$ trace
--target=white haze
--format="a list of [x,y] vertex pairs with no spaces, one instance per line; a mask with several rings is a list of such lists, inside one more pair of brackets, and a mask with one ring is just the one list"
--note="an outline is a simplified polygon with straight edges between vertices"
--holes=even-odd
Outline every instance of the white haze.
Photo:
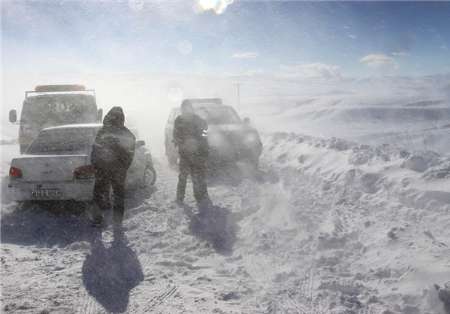
[[[241,117],[250,117],[253,123],[262,132],[284,131],[297,132],[326,137],[335,136],[357,140],[361,137],[366,142],[399,144],[414,149],[429,149],[447,153],[449,145],[423,145],[424,130],[450,125],[450,91],[450,75],[440,75],[425,77],[377,77],[361,79],[314,77],[286,77],[284,73],[248,75],[222,75],[155,74],[130,72],[110,73],[93,71],[63,76],[51,73],[40,76],[29,76],[18,73],[4,73],[2,116],[2,138],[11,139],[17,137],[18,128],[7,121],[8,111],[15,108],[20,112],[25,90],[32,90],[37,84],[79,83],[96,90],[98,106],[106,111],[113,106],[124,106],[128,126],[139,131],[139,137],[147,141],[154,154],[163,156],[164,130],[168,115],[171,109],[179,105],[183,98],[202,97],[222,97],[225,103],[235,106]],[[439,135],[444,142],[446,133]],[[403,141],[399,137],[391,134],[402,134]],[[237,93],[239,83],[240,101]]]

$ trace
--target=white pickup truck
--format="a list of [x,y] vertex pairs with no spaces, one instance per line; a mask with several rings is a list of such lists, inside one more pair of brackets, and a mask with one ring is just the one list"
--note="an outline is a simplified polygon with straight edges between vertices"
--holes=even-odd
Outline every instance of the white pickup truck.
[[[75,124],[46,128],[42,130],[28,148],[25,154],[12,160],[9,175],[9,189],[12,195],[12,199],[16,201],[39,201],[62,200],[88,201],[93,200],[94,170],[90,162],[91,148],[97,132],[101,128],[101,124],[95,123],[91,124]],[[137,141],[134,159],[127,173],[127,188],[146,187],[153,185],[156,179],[156,174],[154,169],[150,152],[146,149],[144,141]]]
[[92,123],[101,122],[103,111],[97,108],[95,90],[87,89],[82,85],[39,85],[32,91],[26,91],[19,122],[16,109],[9,112],[9,120],[13,123],[20,123],[19,136],[20,152],[25,153],[28,147],[42,129],[46,127],[69,124],[82,123]]

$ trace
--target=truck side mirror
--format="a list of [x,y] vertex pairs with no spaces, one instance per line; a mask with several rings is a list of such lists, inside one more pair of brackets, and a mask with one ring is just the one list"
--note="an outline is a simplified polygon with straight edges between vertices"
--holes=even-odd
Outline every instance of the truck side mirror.
[[247,125],[250,125],[251,121],[250,122],[250,118],[246,117],[243,119],[243,123]]
[[11,110],[9,112],[9,120],[12,124],[13,123],[17,122],[17,113],[15,109]]
[[101,122],[103,117],[103,109],[98,109],[97,114],[97,121]]
[[143,140],[138,140],[136,143],[136,148],[137,148],[145,146],[145,141]]

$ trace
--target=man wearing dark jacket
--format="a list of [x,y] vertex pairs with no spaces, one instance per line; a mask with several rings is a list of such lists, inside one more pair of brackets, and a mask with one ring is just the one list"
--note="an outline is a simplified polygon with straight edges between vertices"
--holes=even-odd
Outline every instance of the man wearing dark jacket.
[[208,195],[206,181],[206,165],[208,154],[207,128],[208,128],[206,121],[194,113],[193,107],[186,99],[181,106],[181,115],[176,118],[174,125],[173,137],[175,144],[178,148],[179,154],[179,174],[176,199],[178,203],[182,203],[184,199],[187,180],[188,175],[191,175],[193,186],[194,196],[200,208],[206,208],[211,202]]
[[[135,137],[124,125],[125,116],[121,107],[113,107],[104,118],[103,122],[103,126],[98,132],[92,149],[91,162],[96,171],[95,175],[94,200],[98,207],[103,210],[109,209],[110,204],[109,197],[110,187],[112,187],[114,199],[113,204],[113,221],[115,226],[120,226],[122,222],[124,211],[125,183],[127,171],[131,164],[134,156],[135,146]],[[94,224],[101,224],[102,220],[102,214],[97,212],[94,216]]]

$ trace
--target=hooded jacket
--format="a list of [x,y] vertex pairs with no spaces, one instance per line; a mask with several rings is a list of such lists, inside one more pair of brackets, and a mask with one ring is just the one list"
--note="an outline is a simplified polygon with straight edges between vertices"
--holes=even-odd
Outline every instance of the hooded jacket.
[[174,142],[178,147],[180,154],[186,156],[207,156],[209,148],[208,144],[207,135],[208,126],[206,121],[196,114],[183,115],[183,114],[175,118],[173,136]]
[[127,170],[131,164],[134,156],[135,148],[135,137],[124,125],[125,116],[121,107],[113,107],[104,118],[103,122],[103,126],[97,133],[93,146],[91,157],[91,162],[94,167],[99,168],[108,169]]

